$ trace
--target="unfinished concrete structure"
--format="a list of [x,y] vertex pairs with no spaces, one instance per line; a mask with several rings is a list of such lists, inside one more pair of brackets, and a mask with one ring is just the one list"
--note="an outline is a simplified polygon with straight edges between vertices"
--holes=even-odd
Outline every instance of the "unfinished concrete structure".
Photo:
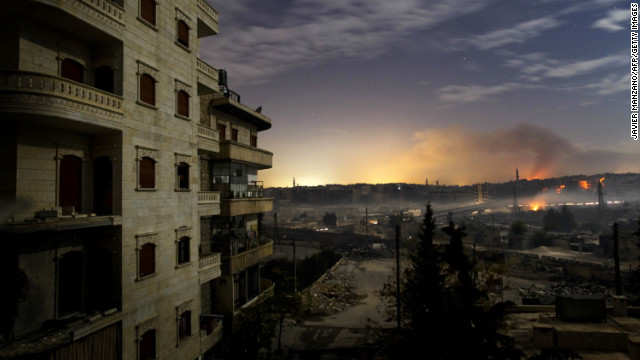
[[[222,251],[211,225],[254,232],[247,238],[258,243],[257,213],[271,210],[271,201],[260,197],[256,170],[271,167],[271,153],[257,148],[257,133],[270,127],[270,119],[230,98],[234,94],[218,84],[218,70],[201,60],[199,39],[218,33],[218,13],[204,0],[27,0],[2,2],[2,53],[0,57],[0,116],[2,120],[0,170],[0,196],[2,215],[0,227],[1,357],[118,359],[195,359],[211,350],[222,337],[222,324],[215,315],[230,308],[229,304],[249,302],[256,289],[263,292],[256,265],[260,258],[270,253],[270,242],[263,241],[259,252],[245,257],[241,265],[235,265],[253,243],[238,244],[234,251]],[[216,168],[247,168],[240,178],[236,172],[228,190],[214,185]],[[244,201],[238,201],[231,192],[245,191]],[[226,121],[229,127],[220,133],[216,126]]]

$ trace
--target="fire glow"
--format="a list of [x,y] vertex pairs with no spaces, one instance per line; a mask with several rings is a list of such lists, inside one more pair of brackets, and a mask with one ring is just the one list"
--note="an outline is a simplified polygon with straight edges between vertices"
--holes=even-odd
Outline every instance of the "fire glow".
[[584,180],[580,180],[578,184],[581,189],[587,190],[591,188],[591,184],[588,181]]

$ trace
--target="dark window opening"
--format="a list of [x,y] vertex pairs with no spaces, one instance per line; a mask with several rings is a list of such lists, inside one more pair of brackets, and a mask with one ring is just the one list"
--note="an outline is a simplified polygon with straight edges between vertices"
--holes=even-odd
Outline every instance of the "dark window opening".
[[178,20],[178,37],[177,41],[186,47],[190,46],[189,45],[189,28],[186,23],[182,20]]
[[114,94],[114,74],[112,68],[108,66],[102,66],[95,69],[95,87],[101,90],[109,92]]
[[86,267],[87,267],[87,303],[85,307],[86,310],[96,310],[103,311],[117,306],[115,294],[115,285],[116,281],[114,277],[114,256],[112,251],[108,249],[100,247],[96,247],[89,250]]
[[188,263],[190,260],[190,238],[188,237],[183,237],[178,240],[178,264]]
[[65,155],[60,162],[59,202],[59,206],[64,207],[69,207],[73,206],[76,212],[81,212],[82,186],[82,159],[76,156],[69,155]]
[[94,192],[94,212],[99,215],[111,215],[112,213],[113,194],[112,179],[113,174],[112,171],[112,164],[110,158],[106,157],[99,157],[94,160],[94,165],[93,178],[94,184],[93,188]]
[[181,340],[186,337],[191,335],[191,311],[184,311],[180,316],[178,320],[178,325],[179,339]]
[[156,4],[155,0],[139,0],[141,1],[141,5],[140,14],[141,18],[153,25],[157,24],[156,23]]
[[253,135],[251,135],[250,141],[250,145],[253,147],[257,147],[257,136]]
[[156,329],[152,329],[145,332],[142,336],[139,343],[139,360],[147,360],[156,359]]
[[223,141],[226,140],[226,126],[224,125],[218,124],[217,127],[217,129],[219,133],[219,141]]
[[182,162],[178,164],[177,169],[178,185],[178,189],[189,189],[189,165],[186,163]]
[[82,310],[83,294],[83,254],[79,251],[72,251],[63,255],[59,260],[58,285],[58,306],[59,314],[63,315]]
[[144,102],[151,105],[155,105],[155,81],[153,77],[147,74],[142,74],[140,77],[140,101]]
[[146,243],[140,248],[139,253],[139,276],[141,277],[155,273],[155,245],[150,243]]
[[238,129],[232,129],[232,133],[231,138],[232,141],[236,141],[237,143],[238,139]]
[[151,188],[151,189],[155,188],[155,161],[148,157],[143,157],[139,163],[139,187],[142,188]]
[[69,79],[79,83],[84,83],[84,66],[78,62],[71,59],[67,58],[62,61],[61,66],[61,77]]
[[189,96],[185,91],[181,90],[177,92],[178,102],[178,106],[177,113],[182,116],[188,117],[189,115]]

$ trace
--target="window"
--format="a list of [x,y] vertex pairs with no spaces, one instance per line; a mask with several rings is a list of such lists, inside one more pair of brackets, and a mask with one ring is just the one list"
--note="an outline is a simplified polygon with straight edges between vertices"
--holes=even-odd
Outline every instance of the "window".
[[59,259],[58,266],[58,314],[63,315],[82,310],[83,296],[83,253],[79,251],[72,251],[65,254]]
[[69,79],[76,82],[83,83],[84,81],[84,66],[80,63],[74,60],[69,58],[65,58],[61,64],[61,77]]
[[184,162],[180,162],[177,166],[177,188],[181,190],[188,190],[189,188],[189,164],[188,164]]
[[177,114],[185,117],[189,117],[189,96],[187,92],[183,90],[181,90],[177,92]]
[[99,215],[108,215],[112,214],[113,192],[112,180],[113,174],[112,163],[110,158],[102,156],[94,159],[93,174],[93,202],[94,206],[93,211]]
[[64,155],[60,162],[59,189],[59,206],[64,207],[73,207],[76,213],[81,211],[82,187],[82,159],[76,156],[70,155]]
[[150,24],[152,25],[156,25],[156,0],[140,0],[140,17]]
[[140,339],[139,344],[139,360],[145,360],[156,359],[156,329],[150,329],[143,334]]
[[238,139],[238,129],[232,129],[232,133],[231,138],[232,141],[236,141],[237,143]]
[[108,66],[102,66],[95,69],[95,87],[102,90],[112,93],[114,92],[114,77],[113,70]]
[[183,340],[186,336],[187,337],[191,335],[191,312],[192,311],[188,310],[180,314],[179,318],[178,319],[178,334],[179,340]]
[[190,238],[185,236],[185,237],[180,238],[177,243],[178,264],[182,264],[190,262]]
[[185,21],[181,20],[179,20],[177,24],[177,32],[178,34],[177,39],[178,43],[188,48],[189,46],[189,28]]
[[250,146],[255,147],[257,147],[257,136],[255,135],[251,135],[250,140]]
[[147,243],[142,245],[139,251],[139,278],[155,273],[155,245],[151,243]]
[[219,133],[219,141],[223,141],[226,140],[226,126],[221,124],[217,124],[217,129]]
[[139,162],[139,188],[147,188],[151,189],[155,188],[155,162],[152,158],[148,157],[142,157]]
[[140,101],[141,101],[150,105],[155,105],[155,79],[150,75],[145,73],[140,76]]

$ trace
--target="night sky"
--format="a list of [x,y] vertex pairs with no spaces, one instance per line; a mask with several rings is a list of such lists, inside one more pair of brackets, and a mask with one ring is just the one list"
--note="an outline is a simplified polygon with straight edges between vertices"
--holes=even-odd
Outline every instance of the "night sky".
[[291,186],[293,176],[300,185],[403,182],[414,183],[466,184],[513,180],[518,166],[521,178],[543,178],[564,175],[640,171],[640,143],[630,138],[630,58],[629,1],[592,0],[568,1],[350,0],[208,1],[220,14],[220,34],[202,40],[201,58],[216,67],[228,70],[229,88],[241,94],[244,105],[257,108],[272,119],[273,128],[260,134],[258,146],[274,153],[273,168],[259,172],[265,186]]

